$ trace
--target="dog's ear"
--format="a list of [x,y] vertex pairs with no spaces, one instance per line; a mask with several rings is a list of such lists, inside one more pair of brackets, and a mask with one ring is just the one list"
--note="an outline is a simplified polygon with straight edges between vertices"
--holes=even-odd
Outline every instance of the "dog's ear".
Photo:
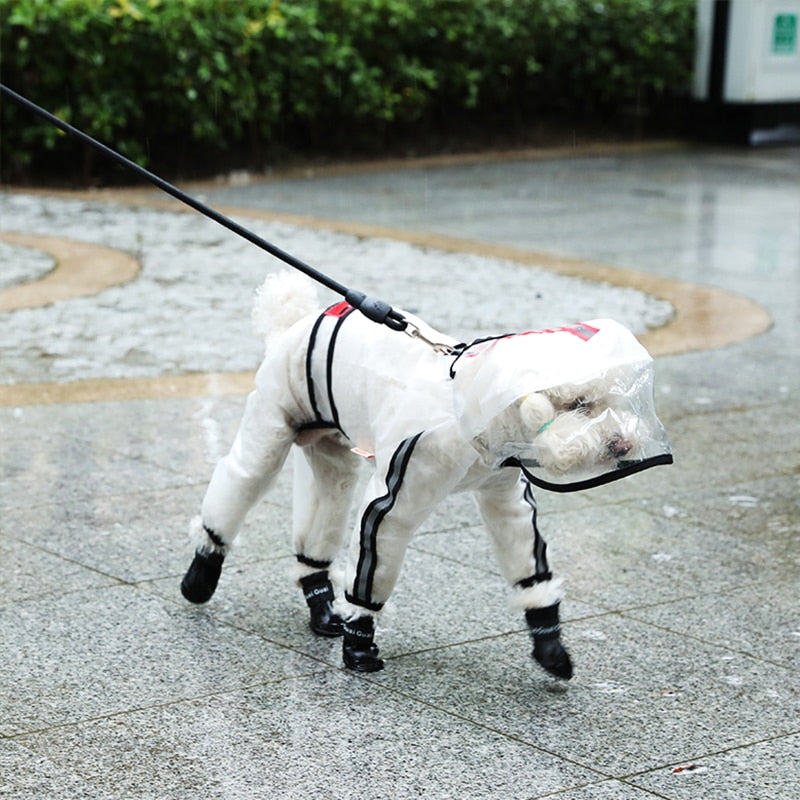
[[541,429],[554,419],[555,415],[555,408],[548,398],[544,395],[538,392],[527,395],[522,401],[520,405],[520,416],[522,424],[531,437],[531,438],[539,433]]

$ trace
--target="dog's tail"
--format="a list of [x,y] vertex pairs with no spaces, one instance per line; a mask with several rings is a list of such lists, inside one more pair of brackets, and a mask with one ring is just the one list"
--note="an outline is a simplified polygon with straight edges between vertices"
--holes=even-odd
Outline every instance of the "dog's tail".
[[297,321],[318,309],[319,305],[315,287],[311,280],[300,273],[291,270],[268,274],[263,284],[256,292],[252,313],[253,326],[257,334],[264,338],[265,347],[269,348],[270,343],[274,338],[290,328]]

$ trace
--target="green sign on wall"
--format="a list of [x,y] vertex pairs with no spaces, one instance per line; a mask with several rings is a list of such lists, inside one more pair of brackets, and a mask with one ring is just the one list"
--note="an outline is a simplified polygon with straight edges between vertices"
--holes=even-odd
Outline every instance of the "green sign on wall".
[[798,21],[798,15],[789,13],[784,13],[775,15],[774,19],[772,41],[772,53],[776,55],[790,55],[795,53],[797,45]]

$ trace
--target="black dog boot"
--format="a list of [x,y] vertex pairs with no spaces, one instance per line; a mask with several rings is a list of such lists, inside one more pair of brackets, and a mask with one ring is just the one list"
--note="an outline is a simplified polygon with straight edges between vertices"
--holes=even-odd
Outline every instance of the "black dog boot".
[[573,668],[569,655],[562,645],[560,639],[559,603],[543,608],[526,610],[525,615],[534,644],[532,656],[548,672],[558,678],[566,680],[572,678]]
[[334,592],[326,569],[300,578],[300,582],[310,614],[310,626],[312,631],[320,636],[331,637],[337,637],[343,635],[343,625],[342,620],[333,610]]
[[198,549],[190,566],[180,585],[181,591],[185,599],[193,603],[199,604],[207,602],[213,595],[220,577],[223,562],[225,557],[223,553],[216,551],[206,551]]
[[346,668],[359,672],[376,672],[383,669],[385,663],[378,656],[379,651],[373,640],[375,631],[373,618],[369,616],[364,616],[357,619],[344,622],[343,660]]

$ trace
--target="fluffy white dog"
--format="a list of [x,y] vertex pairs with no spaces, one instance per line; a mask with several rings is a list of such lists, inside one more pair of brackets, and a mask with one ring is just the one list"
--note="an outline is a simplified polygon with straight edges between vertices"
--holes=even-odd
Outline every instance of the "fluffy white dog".
[[[609,320],[492,338],[461,346],[408,313],[413,338],[370,321],[344,302],[319,311],[310,281],[291,272],[268,277],[258,296],[253,315],[268,345],[232,449],[217,465],[193,528],[195,557],[180,586],[185,597],[196,604],[207,601],[215,591],[224,558],[250,508],[269,489],[293,445],[301,448],[308,468],[295,470],[293,545],[313,631],[324,636],[343,636],[343,661],[350,670],[372,672],[384,667],[374,640],[375,617],[392,593],[411,536],[441,500],[450,493],[469,490],[474,495],[505,578],[515,590],[515,605],[523,610],[533,639],[533,656],[551,675],[568,680],[573,664],[560,641],[560,582],[551,575],[531,484],[559,491],[577,491],[671,459],[666,437],[652,406],[652,360],[627,329]],[[345,598],[335,600],[328,569],[343,547],[351,503],[363,454],[369,455],[375,468],[363,498],[346,559]]]

